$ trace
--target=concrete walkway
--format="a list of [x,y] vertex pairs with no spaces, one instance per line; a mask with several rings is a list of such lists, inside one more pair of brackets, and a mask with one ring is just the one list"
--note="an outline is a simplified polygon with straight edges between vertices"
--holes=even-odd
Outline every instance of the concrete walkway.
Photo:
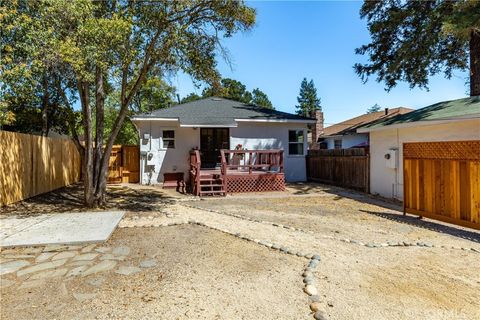
[[73,244],[80,243],[101,242],[107,240],[123,217],[124,212],[113,211],[111,212],[89,212],[73,213],[51,214],[29,217],[17,217],[5,218],[0,220],[0,247],[32,246],[54,244]]

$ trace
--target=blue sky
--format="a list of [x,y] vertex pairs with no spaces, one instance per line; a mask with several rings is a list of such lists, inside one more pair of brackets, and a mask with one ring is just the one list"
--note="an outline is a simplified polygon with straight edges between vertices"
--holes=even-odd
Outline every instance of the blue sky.
[[[383,84],[375,82],[373,77],[364,85],[353,69],[354,63],[365,61],[365,57],[355,55],[354,49],[369,42],[370,37],[364,20],[360,20],[359,15],[360,2],[301,2],[253,1],[247,3],[257,9],[257,23],[254,29],[247,33],[235,35],[223,42],[229,51],[233,63],[231,67],[223,61],[219,61],[219,69],[223,77],[233,78],[245,84],[248,90],[258,87],[267,94],[276,108],[281,111],[294,112],[300,84],[303,77],[314,80],[325,115],[326,126],[364,113],[367,108],[377,103],[382,107],[395,107],[402,106],[418,108],[440,101],[465,97],[468,89],[465,83],[468,73],[457,71],[453,78],[449,80],[440,75],[431,78],[429,91],[418,89],[410,90],[407,84],[400,84],[389,92],[385,92]],[[172,84],[176,86],[181,98],[192,92],[201,93],[202,89],[196,89],[188,75],[179,75],[172,80]]]

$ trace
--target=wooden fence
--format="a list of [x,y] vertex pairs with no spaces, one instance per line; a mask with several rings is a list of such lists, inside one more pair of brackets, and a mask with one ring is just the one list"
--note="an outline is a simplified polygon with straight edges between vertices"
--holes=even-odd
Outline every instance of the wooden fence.
[[480,229],[480,141],[459,141],[451,142],[403,143],[404,161],[404,208],[406,212],[472,228]]
[[307,158],[307,176],[310,181],[315,181],[358,190],[368,192],[369,190],[369,155],[365,149],[356,148],[352,149],[313,150],[309,150]]
[[81,163],[80,156],[73,142],[67,139],[48,138],[44,137],[11,132],[4,131],[0,131],[0,205],[5,205],[56,189],[71,184],[80,180],[81,170]]
[[133,145],[114,145],[110,157],[109,162],[108,183],[138,183],[140,171],[139,146]]

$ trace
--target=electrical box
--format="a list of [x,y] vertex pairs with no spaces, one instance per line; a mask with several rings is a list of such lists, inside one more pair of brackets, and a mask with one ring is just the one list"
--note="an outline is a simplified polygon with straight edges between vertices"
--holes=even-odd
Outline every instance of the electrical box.
[[143,139],[146,140],[150,139],[150,133],[144,133],[143,135]]
[[154,154],[152,152],[148,152],[146,156],[147,163],[145,164],[150,165],[155,165],[154,158]]
[[385,160],[385,164],[387,168],[396,169],[398,168],[398,149],[394,148],[392,148],[388,150],[388,151],[384,156]]

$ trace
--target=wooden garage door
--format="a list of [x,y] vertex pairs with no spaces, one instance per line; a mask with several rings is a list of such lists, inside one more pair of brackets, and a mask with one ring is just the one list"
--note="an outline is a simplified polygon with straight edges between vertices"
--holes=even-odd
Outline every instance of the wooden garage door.
[[454,142],[403,143],[404,185],[404,208],[405,212],[427,217],[471,228],[480,229],[480,141],[458,141]]

